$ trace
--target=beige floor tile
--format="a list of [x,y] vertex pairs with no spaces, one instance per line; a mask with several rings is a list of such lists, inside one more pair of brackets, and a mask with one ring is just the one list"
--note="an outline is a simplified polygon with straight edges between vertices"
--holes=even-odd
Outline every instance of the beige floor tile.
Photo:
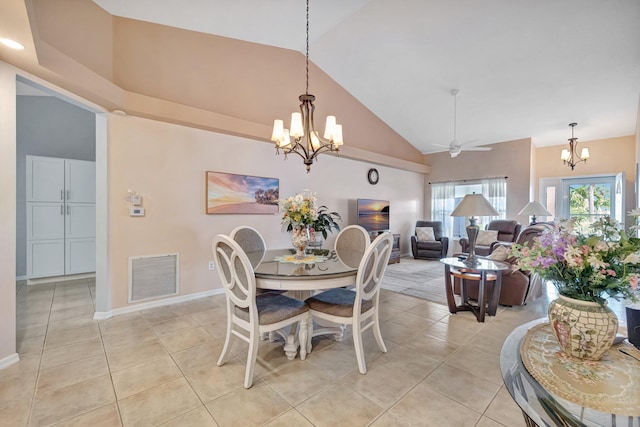
[[192,328],[159,337],[160,340],[170,353],[174,353],[185,349],[199,345],[214,339],[208,332],[201,327]]
[[400,325],[413,330],[424,330],[431,326],[435,322],[424,317],[408,312],[404,312],[400,314],[391,318],[389,321]]
[[[207,403],[228,393],[238,388],[243,387],[245,375],[245,367],[244,363],[235,358],[227,361],[223,366],[217,367],[214,361],[209,365],[201,365],[186,374],[187,379],[203,403]],[[254,374],[254,385],[259,384],[259,380]]]
[[51,312],[57,312],[62,310],[87,306],[93,308],[93,302],[90,296],[78,296],[76,297],[70,297],[54,298],[51,307]]
[[28,421],[30,407],[32,399],[29,397],[22,399],[13,401],[8,404],[4,405],[0,401],[0,425],[10,427],[26,426]]
[[381,301],[381,305],[388,305],[396,309],[403,311],[407,311],[420,304],[424,301],[418,298],[405,295],[397,293],[393,293],[385,296]]
[[219,322],[226,322],[226,307],[213,307],[206,310],[191,314],[191,317],[200,325],[206,325]]
[[42,353],[42,357],[40,369],[45,369],[71,362],[104,354],[104,351],[100,337],[96,337],[80,341],[64,346],[46,350]]
[[187,382],[183,377],[147,390],[118,401],[124,427],[135,426],[155,426],[167,420],[170,420],[191,411],[202,404]]
[[30,425],[35,426],[43,426],[70,419],[113,402],[115,402],[115,398],[109,374],[80,383],[74,384],[69,386],[44,393],[37,393],[34,400],[30,421]]
[[184,373],[189,373],[201,367],[208,367],[215,366],[222,349],[222,343],[215,341],[208,341],[203,344],[196,346],[177,352],[172,355],[173,359]]
[[410,425],[398,417],[387,411],[384,413],[372,423],[369,425],[372,427],[410,427]]
[[92,304],[88,303],[83,305],[74,307],[57,309],[56,311],[51,310],[50,321],[55,321],[64,320],[68,319],[81,317],[82,318],[87,318],[94,315],[95,310]]
[[272,420],[278,416],[292,408],[280,395],[264,384],[258,384],[249,389],[240,388],[207,404],[206,407],[220,426],[239,426],[260,425]]
[[46,335],[47,329],[47,323],[43,323],[43,324],[27,326],[28,327],[17,329],[16,332],[16,338],[18,342],[25,339],[29,339]]
[[67,345],[84,340],[95,338],[100,336],[97,323],[89,324],[75,328],[61,329],[48,332],[45,342],[45,350],[47,350]]
[[460,345],[467,343],[478,332],[463,325],[458,325],[454,323],[436,322],[425,329],[424,334],[447,341],[447,342]]
[[37,377],[37,371],[31,371],[33,372],[14,373],[14,375],[3,377],[0,381],[0,408],[5,408],[16,401],[27,400],[31,400],[34,394]]
[[158,357],[161,357],[167,354],[166,350],[159,340],[155,339],[145,341],[135,344],[125,345],[107,349],[107,358],[111,371],[114,372],[136,365],[143,363]]
[[86,381],[90,379],[106,375],[109,373],[108,368],[104,354],[75,361],[50,368],[41,370],[39,375],[38,382],[37,393],[41,394]]
[[525,426],[526,424],[521,410],[512,398],[504,386],[501,386],[500,390],[485,412],[485,416],[506,426],[515,427]]
[[84,427],[88,426],[93,427],[116,427],[121,426],[120,417],[116,403],[114,403],[98,408],[63,422],[54,425],[57,427]]
[[358,368],[354,350],[345,346],[334,345],[324,349],[318,350],[314,348],[304,361],[322,369],[335,379],[345,376]]
[[433,390],[479,413],[483,413],[489,405],[499,390],[500,386],[489,382],[477,376],[461,370],[458,367],[449,365],[445,363],[440,366],[425,379],[423,383]]
[[413,349],[419,353],[424,355],[429,358],[435,360],[443,360],[447,358],[457,350],[459,346],[456,344],[424,334],[422,331],[411,336],[408,340],[403,343],[403,346]]
[[412,426],[455,427],[475,426],[481,415],[456,402],[432,390],[427,386],[420,384],[401,399],[390,410],[391,414],[397,416]]
[[393,371],[383,365],[378,365],[367,370],[367,374],[363,375],[356,371],[343,378],[341,382],[348,387],[364,396],[385,409],[387,409],[419,383],[420,378],[413,377],[408,375]]
[[19,354],[34,353],[38,353],[42,352],[43,346],[44,346],[45,336],[39,336],[37,337],[21,340],[16,341],[17,351]]
[[316,426],[346,426],[348,425],[359,426],[367,425],[376,418],[383,412],[383,408],[358,393],[339,383],[337,383],[315,395],[296,407],[299,412]]
[[391,371],[410,376],[418,380],[422,380],[441,364],[441,361],[432,359],[427,357],[413,349],[401,345],[390,350],[382,357],[373,362],[370,367],[372,368],[379,365],[382,365],[390,369]]
[[161,427],[217,427],[218,425],[205,407],[202,406],[165,423],[161,424]]
[[334,377],[325,369],[319,368],[304,361],[297,359],[284,364],[276,370],[265,374],[263,378],[266,383],[280,395],[290,404],[294,406],[332,384]]
[[85,317],[79,317],[61,320],[49,323],[48,328],[48,333],[59,332],[63,330],[74,329],[86,326],[91,326],[97,329],[98,322],[93,319],[93,315]]
[[156,322],[166,320],[184,315],[189,313],[179,310],[174,306],[164,306],[142,311],[140,313],[145,320],[149,322]]
[[41,355],[37,353],[28,353],[30,354],[21,355],[19,362],[0,370],[0,382],[14,378],[15,376],[28,375],[33,375],[35,378],[40,367]]
[[499,357],[502,346],[504,342],[504,338],[499,336],[495,336],[489,331],[483,330],[473,337],[466,345],[466,347],[488,354],[493,355]]
[[115,316],[109,319],[98,322],[102,336],[105,336],[124,331],[141,328],[146,328],[147,324],[144,318],[137,312],[135,313],[127,314],[119,316]]
[[264,424],[265,427],[289,427],[293,426],[300,427],[313,427],[313,424],[307,420],[298,412],[294,409],[292,409],[277,417],[268,423]]
[[157,338],[156,334],[146,325],[140,325],[139,327],[132,329],[122,330],[102,337],[105,350],[109,351],[122,346],[130,346],[139,344],[148,341],[155,341]]
[[445,318],[449,317],[450,313],[446,307],[441,305],[437,305],[424,301],[408,310],[409,313],[417,315],[425,318],[434,322],[439,321]]
[[449,365],[458,367],[460,369],[492,382],[498,385],[502,384],[502,377],[500,369],[499,358],[488,354],[483,353],[470,346],[464,346],[449,357],[446,361]]
[[[485,416],[484,415],[476,425],[476,427],[511,427],[509,426],[505,426]],[[521,425],[525,425],[524,423]],[[513,426],[516,427],[516,425]]]
[[112,373],[112,380],[118,401],[129,396],[178,378],[182,378],[182,373],[169,355],[166,355],[135,366]]
[[181,330],[190,329],[198,326],[198,323],[188,315],[185,315],[170,319],[157,322],[150,322],[149,325],[154,332],[159,336],[166,335],[181,331]]
[[398,344],[402,344],[412,337],[416,332],[415,330],[397,323],[392,320],[381,322],[380,327],[382,336],[385,341],[394,342]]

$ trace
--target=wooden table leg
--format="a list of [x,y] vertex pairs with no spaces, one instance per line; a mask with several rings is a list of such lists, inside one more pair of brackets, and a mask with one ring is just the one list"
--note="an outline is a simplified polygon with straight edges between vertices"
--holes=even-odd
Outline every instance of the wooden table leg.
[[496,274],[496,278],[494,282],[493,292],[492,293],[490,303],[489,301],[488,314],[491,316],[496,316],[497,308],[501,291],[502,272],[497,270]]
[[484,322],[485,313],[486,309],[485,301],[486,281],[487,271],[481,271],[480,275],[480,279],[478,283],[478,307],[477,320],[480,322]]
[[448,305],[450,313],[454,314],[458,311],[456,306],[453,288],[451,277],[450,266],[446,264],[444,265],[445,273],[445,288],[447,300]]

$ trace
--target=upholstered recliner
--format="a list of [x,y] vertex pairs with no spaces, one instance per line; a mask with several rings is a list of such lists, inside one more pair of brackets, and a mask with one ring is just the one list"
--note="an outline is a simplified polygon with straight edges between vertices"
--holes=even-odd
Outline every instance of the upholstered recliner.
[[416,228],[423,227],[432,227],[434,240],[419,240],[417,230],[414,232],[415,234],[411,236],[411,246],[414,259],[439,259],[447,256],[449,241],[448,237],[442,235],[442,221],[416,221]]
[[[514,263],[514,259],[509,256],[504,262],[512,264],[512,268],[502,272],[501,290],[499,300],[499,304],[507,306],[513,306],[522,305],[534,300],[543,294],[544,283],[537,273],[532,273],[528,271],[518,269]],[[526,227],[520,232],[515,242],[517,244],[530,246],[533,244],[534,238],[553,227],[552,225],[545,223],[539,223],[534,225]],[[469,281],[467,284],[467,292],[469,297],[476,300],[478,296],[478,286],[477,282]],[[486,298],[493,293],[493,282],[487,282],[487,287]],[[454,293],[460,294],[460,283],[454,280]]]
[[[486,226],[486,230],[493,230],[498,232],[496,240],[487,244],[482,244],[476,243],[475,250],[476,255],[481,256],[488,256],[499,243],[514,243],[521,230],[521,224],[514,220],[493,220]],[[468,238],[461,238],[459,242],[460,242],[462,252],[468,253],[470,244]]]

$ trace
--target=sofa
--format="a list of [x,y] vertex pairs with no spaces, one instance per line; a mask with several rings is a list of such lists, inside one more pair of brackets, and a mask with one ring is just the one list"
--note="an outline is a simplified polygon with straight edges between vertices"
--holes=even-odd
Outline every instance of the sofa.
[[[543,295],[544,283],[537,273],[532,273],[528,271],[518,269],[513,258],[508,255],[504,262],[511,264],[511,268],[502,272],[502,278],[499,304],[506,306],[516,306],[523,305]],[[539,223],[522,229],[515,242],[517,244],[531,246],[535,237],[550,229],[554,226],[546,223]],[[478,283],[470,280],[467,284],[467,292],[470,299],[477,299],[478,295]],[[487,282],[485,297],[492,295],[494,282]],[[454,293],[460,295],[460,284],[459,279],[454,279]],[[505,249],[510,250],[511,245],[506,245]]]
[[[447,256],[449,241],[448,237],[442,235],[442,221],[417,221],[414,233],[411,237],[411,246],[414,259],[440,259]],[[433,235],[429,235],[427,239],[420,239],[418,235],[419,231],[423,231],[426,228],[431,228]],[[423,230],[417,230],[421,227]]]
[[[487,256],[491,254],[496,245],[503,243],[514,243],[521,230],[521,224],[514,220],[492,220],[485,228],[486,231],[497,231],[497,237],[488,241],[482,241],[483,234],[479,232],[478,240],[476,241],[475,252],[477,256]],[[468,238],[461,238],[459,242],[463,253],[468,253],[470,245]]]

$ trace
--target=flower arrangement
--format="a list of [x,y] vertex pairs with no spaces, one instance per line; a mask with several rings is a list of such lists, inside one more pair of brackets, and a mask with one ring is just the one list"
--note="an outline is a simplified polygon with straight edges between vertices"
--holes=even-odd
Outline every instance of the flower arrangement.
[[300,193],[280,201],[280,205],[282,214],[282,218],[281,222],[288,232],[292,231],[294,226],[301,225],[311,225],[318,219],[318,211],[316,207],[316,200],[315,193],[306,192]]
[[[593,224],[589,234],[578,233],[574,229],[574,220],[562,221],[552,229],[535,238],[532,246],[514,245],[511,253],[520,269],[536,272],[544,279],[552,281],[561,295],[579,300],[596,302],[604,306],[605,296],[618,300],[622,298],[637,301],[637,293],[640,274],[640,239],[628,236],[615,220],[605,216]],[[640,215],[640,210],[628,213],[636,218]],[[635,225],[630,231],[635,231],[639,226]]]

